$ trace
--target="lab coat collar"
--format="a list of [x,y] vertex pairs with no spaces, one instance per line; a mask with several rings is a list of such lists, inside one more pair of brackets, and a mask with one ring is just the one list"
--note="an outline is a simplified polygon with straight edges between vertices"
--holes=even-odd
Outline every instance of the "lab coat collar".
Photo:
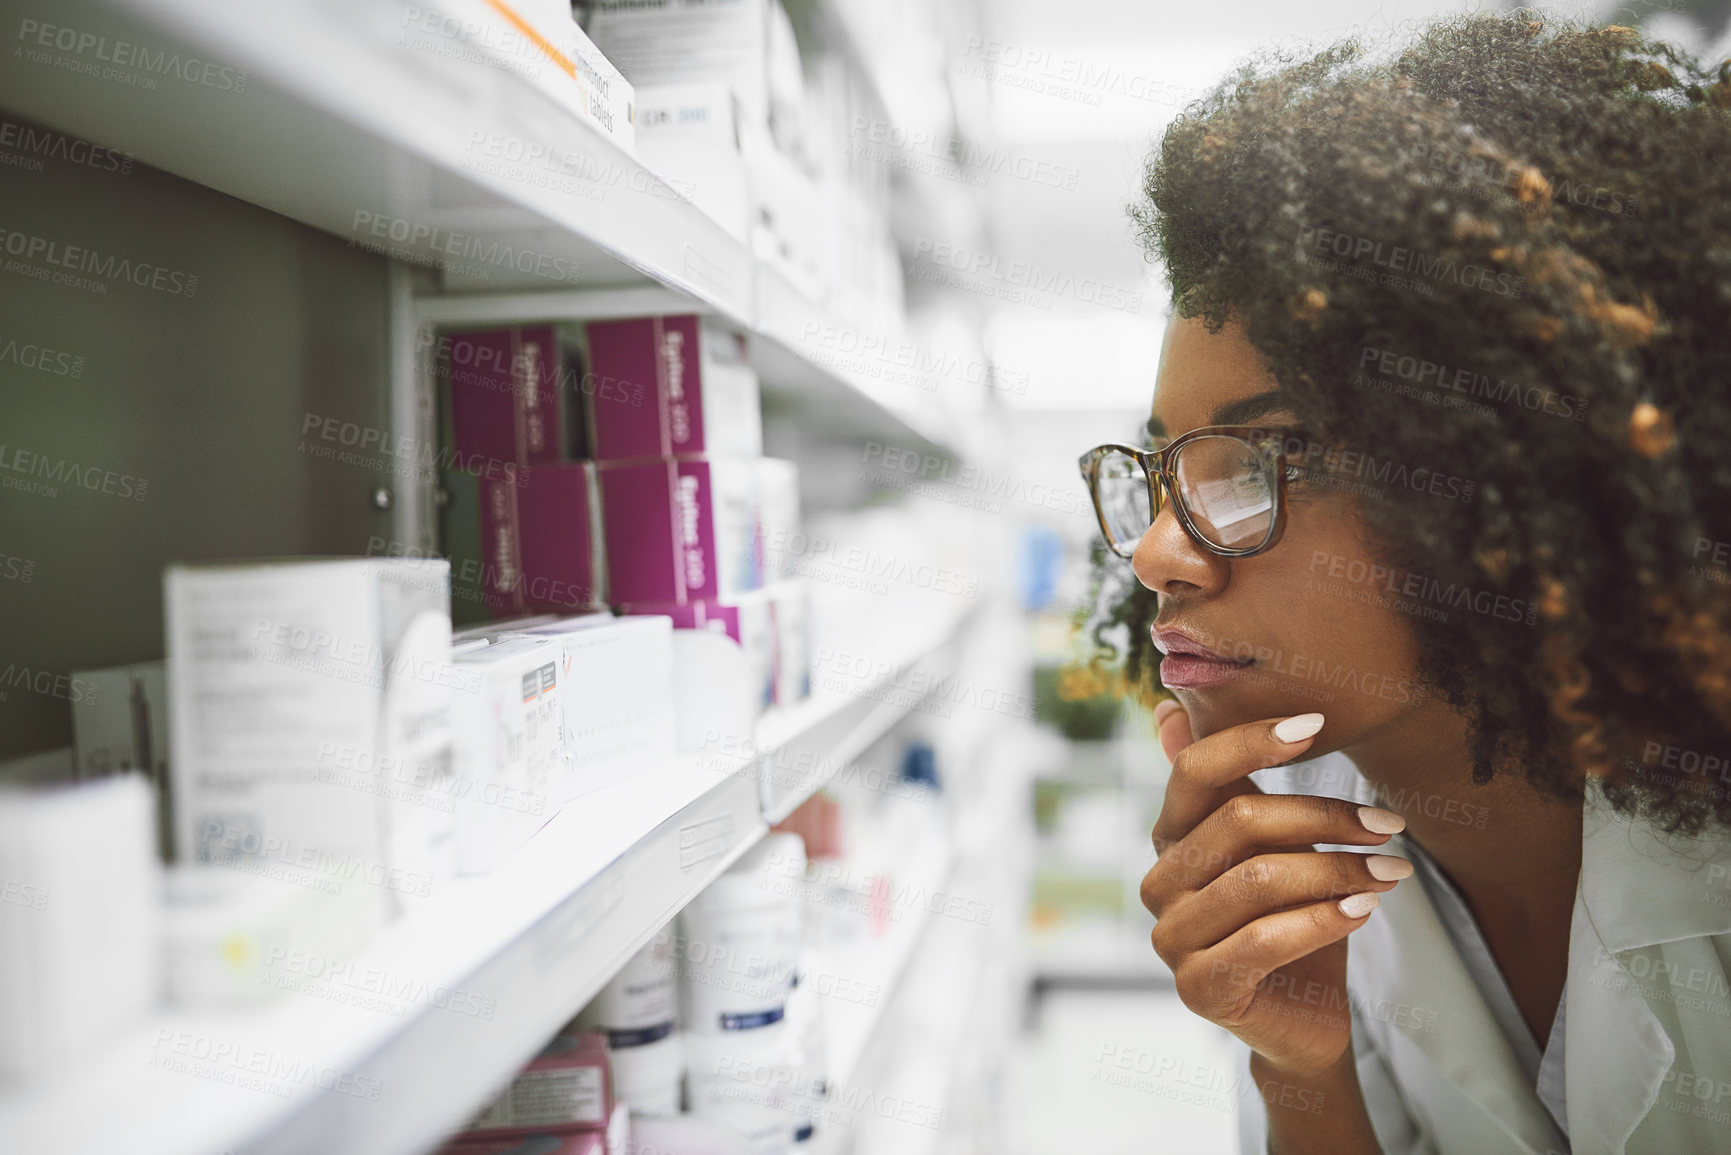
[[1645,821],[1612,810],[1596,780],[1589,783],[1584,801],[1582,867],[1571,932],[1569,985],[1566,993],[1565,1080],[1571,1137],[1576,1155],[1624,1155],[1630,1135],[1653,1108],[1677,1049],[1619,955],[1690,938],[1731,933],[1731,840],[1716,828],[1708,837],[1690,838],[1663,834]]
[[1731,933],[1731,839],[1718,829],[1705,837],[1691,838],[1663,835],[1648,824],[1612,810],[1595,781],[1588,786],[1583,815],[1583,841],[1580,898],[1605,950],[1611,954],[1688,938]]
[[[1582,864],[1572,922],[1564,1047],[1570,1139],[1575,1155],[1623,1155],[1630,1135],[1652,1108],[1676,1049],[1617,954],[1693,937],[1731,933],[1731,839],[1670,837],[1612,810],[1594,784],[1584,801]],[[1502,1127],[1513,1141],[1536,1154],[1557,1149],[1554,1125],[1455,951],[1423,886],[1404,886],[1384,895],[1377,915],[1355,937],[1380,939],[1374,950],[1394,964],[1382,972],[1379,995],[1418,1006],[1450,1008],[1439,1032],[1401,1032],[1439,1072]]]
[[[1517,1148],[1537,1155],[1560,1148],[1560,1135],[1453,945],[1425,889],[1414,881],[1382,895],[1378,912],[1353,938],[1378,960],[1374,996],[1393,1005],[1436,1010],[1435,1028],[1394,1032],[1423,1054],[1436,1071],[1483,1111]],[[1395,836],[1383,852],[1410,855],[1404,834]],[[1367,1009],[1377,1014],[1381,1003]]]

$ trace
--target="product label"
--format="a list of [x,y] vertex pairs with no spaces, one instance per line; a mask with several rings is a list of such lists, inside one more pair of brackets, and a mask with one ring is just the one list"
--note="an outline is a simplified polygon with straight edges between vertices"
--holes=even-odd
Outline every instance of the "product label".
[[668,1021],[646,1028],[631,1030],[616,1030],[610,1029],[606,1031],[609,1047],[613,1050],[649,1045],[668,1037],[674,1029],[674,1022]]
[[774,1024],[781,1021],[785,1014],[785,1008],[778,1007],[769,1010],[747,1014],[724,1014],[720,1016],[720,1028],[725,1031],[749,1030]]
[[671,932],[664,930],[627,963],[596,999],[597,1020],[609,1033],[612,1047],[639,1046],[658,1041],[669,1033],[677,1016],[676,972]]
[[606,1120],[602,1071],[594,1066],[523,1072],[514,1079],[510,1087],[471,1124],[471,1129],[490,1129],[604,1124]]

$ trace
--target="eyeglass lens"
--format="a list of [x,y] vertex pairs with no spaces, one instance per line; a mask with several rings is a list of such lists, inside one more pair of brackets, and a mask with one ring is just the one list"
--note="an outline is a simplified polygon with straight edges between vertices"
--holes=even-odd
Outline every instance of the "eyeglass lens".
[[[1210,543],[1228,549],[1250,548],[1264,541],[1272,522],[1274,481],[1271,462],[1241,438],[1209,434],[1186,443],[1179,451],[1173,464],[1178,483],[1178,497],[1198,533]],[[1114,451],[1101,460],[1096,484],[1110,544],[1118,554],[1129,556],[1154,519],[1147,479],[1140,465],[1130,456]]]
[[1097,493],[1109,544],[1119,555],[1128,556],[1134,551],[1135,544],[1154,521],[1149,481],[1137,460],[1119,452],[1111,452],[1100,460],[1096,480]]

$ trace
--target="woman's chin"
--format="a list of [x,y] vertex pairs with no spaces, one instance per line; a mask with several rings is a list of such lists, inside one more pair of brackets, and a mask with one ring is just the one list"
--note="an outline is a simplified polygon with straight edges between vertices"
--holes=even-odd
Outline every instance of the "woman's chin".
[[1242,686],[1211,686],[1198,688],[1168,687],[1188,714],[1193,738],[1198,739],[1243,724],[1277,719],[1310,712],[1328,713],[1328,707],[1296,696],[1249,692]]

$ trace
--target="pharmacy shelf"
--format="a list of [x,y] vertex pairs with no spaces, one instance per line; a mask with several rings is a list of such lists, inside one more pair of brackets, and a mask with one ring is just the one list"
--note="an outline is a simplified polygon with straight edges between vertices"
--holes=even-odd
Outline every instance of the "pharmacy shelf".
[[278,974],[296,988],[255,1009],[225,1013],[163,1012],[134,1029],[94,1060],[0,1098],[0,1149],[40,1153],[110,1150],[171,1155],[224,1152],[402,1154],[428,1150],[475,1111],[668,920],[764,833],[756,787],[744,760],[720,777],[709,759],[685,758],[572,803],[491,876],[455,881],[423,907],[383,929],[337,978],[323,979],[323,966]]
[[[752,261],[744,245],[600,130],[577,117],[526,74],[554,67],[530,51],[493,54],[458,29],[483,27],[486,42],[525,45],[502,16],[480,0],[303,0],[289,5],[262,0],[68,0],[49,14],[19,13],[70,31],[67,50],[44,47],[40,61],[19,53],[0,77],[0,104],[11,112],[127,152],[155,166],[410,263],[443,267],[447,278],[480,289],[659,286],[746,324],[751,316]],[[164,59],[197,60],[192,79],[148,65]],[[134,63],[102,67],[113,57]]]
[[[825,729],[849,714],[850,702],[819,702],[765,718],[758,739],[730,753],[694,752],[571,803],[490,876],[452,881],[417,910],[388,926],[333,979],[296,971],[279,974],[293,989],[258,1007],[228,1013],[167,1011],[155,1015],[86,1061],[0,1095],[0,1150],[52,1154],[120,1149],[139,1155],[344,1153],[402,1155],[428,1150],[468,1118],[657,931],[767,830],[761,784],[763,752],[834,740],[843,746],[869,741],[918,703],[881,694],[895,674],[955,645],[967,613],[938,614],[907,608],[878,653],[903,655],[858,692],[874,709],[841,730]],[[906,925],[863,957],[887,990],[911,948]],[[922,866],[907,876],[924,884],[939,871]]]
[[836,317],[805,295],[776,266],[760,263],[755,270],[756,341],[752,355],[764,380],[802,388],[812,405],[834,413],[839,421],[871,409],[893,415],[905,427],[933,445],[955,449],[960,443],[954,422],[938,398],[961,384],[931,370],[932,362],[944,364],[942,351]]
[[[818,1132],[819,1145],[812,1155],[915,1155],[944,1149],[944,1141],[962,1066],[979,1058],[976,1053],[991,1034],[981,1020],[985,1010],[976,950],[936,925],[926,933],[906,966],[918,969],[919,979],[872,1041],[871,1052],[855,1079],[863,1079],[880,1101],[912,1105],[923,1120],[943,1120],[936,1127],[880,1115],[859,1120],[860,1126]],[[981,1149],[976,1142],[966,1149]]]
[[906,861],[906,870],[897,869],[894,884],[912,899],[892,908],[896,915],[891,930],[878,939],[848,953],[847,978],[880,995],[869,1007],[860,1002],[833,1000],[824,1009],[826,1080],[833,1086],[850,1087],[859,1073],[861,1061],[893,1006],[900,981],[915,950],[938,915],[931,910],[932,903],[940,900],[954,874],[955,856],[946,839],[930,834]]
[[885,629],[856,630],[854,639],[832,637],[819,640],[825,650],[859,656],[877,675],[868,679],[828,678],[820,662],[809,699],[791,708],[769,712],[759,721],[755,738],[766,819],[778,823],[921,704],[929,692],[957,670],[965,630],[974,618],[974,607],[935,605],[920,611],[897,612]]
[[[71,51],[22,45],[0,77],[0,104],[7,112],[128,153],[146,163],[284,215],[406,264],[437,268],[450,299],[422,298],[421,316],[442,323],[595,318],[690,310],[714,313],[760,336],[752,351],[763,379],[840,424],[951,445],[943,413],[894,361],[894,345],[840,323],[668,183],[521,73],[546,62],[487,53],[474,39],[426,32],[428,14],[456,14],[436,27],[486,26],[489,44],[507,38],[510,26],[482,0],[306,0],[288,5],[261,0],[65,0],[49,18],[21,9],[17,18],[63,31]],[[198,61],[192,80],[147,65],[165,60]],[[114,57],[147,64],[103,66]]]
[[[756,271],[756,325],[739,325],[750,337],[747,355],[767,390],[782,395],[828,428],[847,428],[851,433],[904,441],[911,438],[956,451],[956,433],[931,398],[936,381],[900,365],[914,355],[912,348],[834,321],[771,266],[761,264]],[[541,322],[579,322],[692,311],[719,312],[676,291],[653,285],[632,288],[564,289],[477,293],[429,293],[414,298],[413,314],[416,327],[502,325]]]
[[1035,998],[1053,988],[1142,989],[1170,988],[1174,981],[1170,971],[1152,951],[1146,929],[1133,919],[1087,918],[1076,916],[1032,934],[1031,983]]

